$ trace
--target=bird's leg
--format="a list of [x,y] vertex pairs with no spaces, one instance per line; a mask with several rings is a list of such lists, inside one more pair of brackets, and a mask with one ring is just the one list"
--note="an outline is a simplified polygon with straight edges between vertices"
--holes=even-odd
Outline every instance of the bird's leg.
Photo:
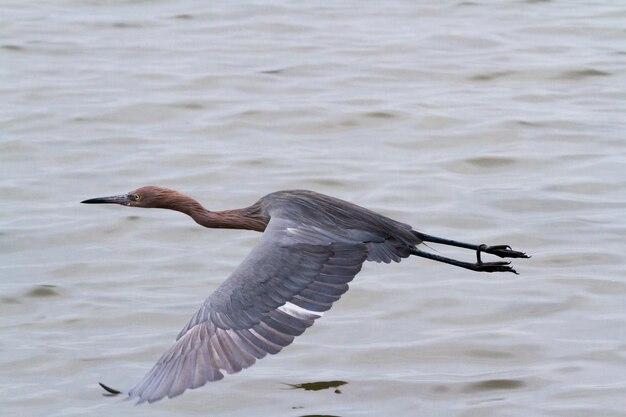
[[467,269],[480,272],[511,272],[517,274],[517,272],[510,266],[510,262],[505,262],[501,261],[497,262],[482,262],[478,251],[478,262],[474,263],[460,261],[455,259],[445,257],[420,250],[416,248],[411,248],[411,254],[418,256],[453,265]]
[[480,254],[482,252],[495,255],[502,258],[528,258],[530,257],[523,252],[515,251],[508,245],[500,245],[488,246],[484,244],[479,245],[468,243],[451,240],[429,235],[419,232],[414,232],[423,242],[429,242],[475,250],[477,253],[478,263],[481,263]]

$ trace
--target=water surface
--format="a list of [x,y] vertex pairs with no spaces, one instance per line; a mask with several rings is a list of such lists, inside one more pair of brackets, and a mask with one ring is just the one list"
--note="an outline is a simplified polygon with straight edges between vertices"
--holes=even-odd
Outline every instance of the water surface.
[[[315,4],[298,2],[104,1],[7,1],[1,7],[0,199],[0,405],[5,415],[34,416],[187,415],[262,416],[334,415],[339,416],[623,416],[626,405],[626,268],[623,260],[626,225],[626,83],[623,3],[617,1],[588,4],[552,1],[470,2],[466,1]],[[463,240],[509,244],[532,253],[532,260],[515,262],[520,276],[478,274],[423,259],[410,259],[398,265],[367,264],[343,299],[291,346],[243,372],[168,401],[140,407],[102,396],[98,380],[119,388],[130,387],[151,367],[203,300],[235,268],[259,238],[255,232],[204,230],[177,212],[78,205],[85,198],[121,193],[149,183],[172,187],[194,196],[212,209],[242,207],[277,189],[308,188],[356,202],[430,233]],[[315,390],[291,389],[331,381],[347,382],[339,387]],[[473,256],[443,247],[443,255]]]

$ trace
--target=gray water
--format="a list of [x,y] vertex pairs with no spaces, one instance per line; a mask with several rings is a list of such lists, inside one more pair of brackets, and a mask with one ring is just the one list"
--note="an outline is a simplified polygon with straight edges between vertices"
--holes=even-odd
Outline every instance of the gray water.
[[[306,416],[626,416],[626,267],[624,262],[626,223],[626,14],[623,2],[532,1],[352,2],[271,2],[6,0],[0,6],[0,246],[0,408],[6,416]],[[239,208],[276,189],[307,188],[355,202],[430,233],[466,241],[509,244],[534,256],[514,263],[520,274],[479,274],[415,257],[393,265],[367,264],[341,300],[294,344],[244,371],[171,400],[140,406],[103,396],[98,381],[123,389],[135,384],[166,349],[203,300],[238,264],[260,237],[253,232],[202,229],[180,213],[78,204],[82,199],[120,193],[148,184],[172,187],[198,198],[210,209]],[[327,381],[347,382],[335,388],[308,391],[292,386]],[[440,254],[471,259],[473,254],[439,246]]]

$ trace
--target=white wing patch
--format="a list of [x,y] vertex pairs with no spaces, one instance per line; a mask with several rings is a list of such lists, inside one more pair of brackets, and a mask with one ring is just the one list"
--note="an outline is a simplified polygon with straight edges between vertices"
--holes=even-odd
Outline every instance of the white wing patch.
[[295,318],[306,320],[314,320],[320,317],[325,313],[321,312],[317,312],[305,309],[290,302],[286,302],[285,304],[276,309]]

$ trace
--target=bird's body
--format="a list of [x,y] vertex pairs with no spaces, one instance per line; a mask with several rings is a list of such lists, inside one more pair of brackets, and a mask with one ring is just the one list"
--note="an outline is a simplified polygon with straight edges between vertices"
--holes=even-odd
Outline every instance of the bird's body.
[[[125,195],[88,200],[84,203],[110,203],[177,210],[189,215],[198,223],[207,227],[246,229],[264,232],[259,242],[225,282],[213,292],[179,334],[176,343],[163,355],[152,369],[128,394],[130,398],[151,402],[181,394],[185,389],[198,387],[223,377],[222,370],[232,374],[248,367],[268,353],[275,354],[289,344],[337,301],[348,289],[348,284],[360,270],[364,261],[397,262],[413,254],[479,271],[513,271],[506,262],[480,262],[480,251],[504,257],[526,257],[523,253],[513,251],[507,246],[479,246],[434,237],[416,231],[410,226],[348,202],[310,191],[301,190],[281,191],[266,195],[247,208],[217,212],[208,211],[194,199],[178,192],[160,187],[144,187]],[[463,262],[420,251],[417,247],[423,240],[478,250],[478,263]]]

